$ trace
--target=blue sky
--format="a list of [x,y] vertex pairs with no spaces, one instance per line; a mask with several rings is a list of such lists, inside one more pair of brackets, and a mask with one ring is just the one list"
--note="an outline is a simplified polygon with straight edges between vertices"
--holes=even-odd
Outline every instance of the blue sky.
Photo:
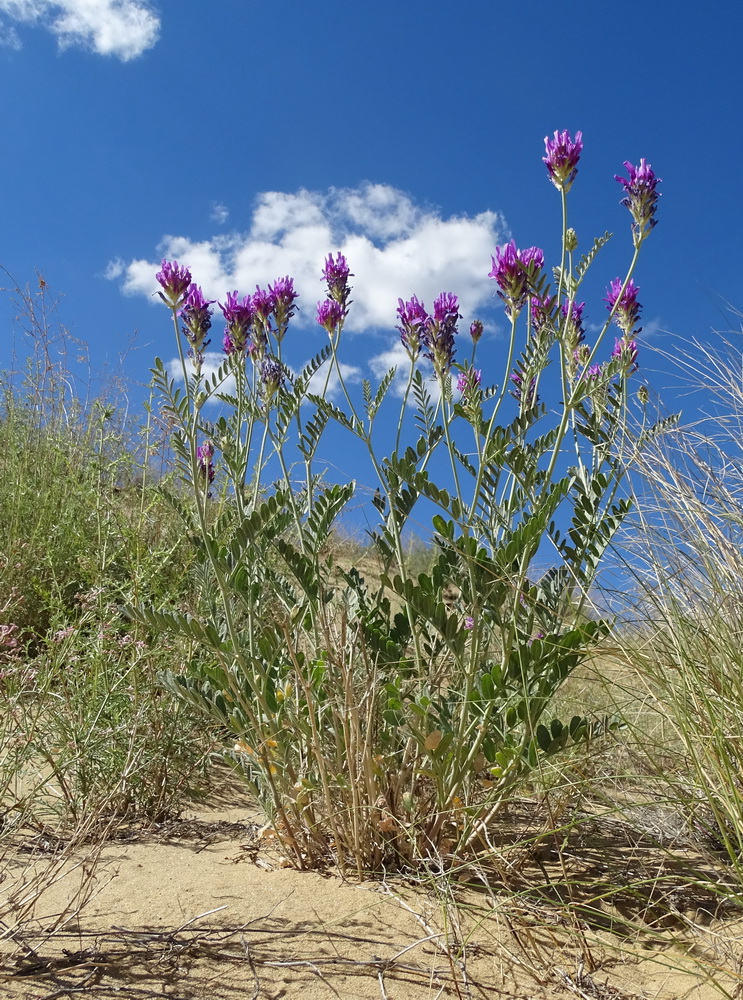
[[[74,337],[88,344],[94,369],[117,369],[122,355],[134,402],[142,397],[153,357],[174,355],[167,315],[154,297],[154,271],[163,254],[177,254],[212,298],[292,273],[302,293],[292,348],[299,361],[317,352],[326,338],[313,322],[324,255],[343,248],[356,276],[345,361],[365,375],[394,355],[396,298],[417,293],[428,305],[442,289],[460,295],[465,328],[476,315],[487,324],[479,363],[494,380],[500,377],[505,321],[488,274],[495,245],[513,236],[519,246],[543,246],[549,263],[557,262],[561,203],[542,162],[544,136],[558,129],[583,132],[585,148],[569,200],[582,251],[607,228],[615,234],[585,286],[587,323],[603,322],[605,289],[631,256],[630,221],[613,175],[644,156],[663,179],[658,225],[644,246],[636,278],[644,308],[645,346],[674,353],[682,343],[737,325],[724,303],[743,308],[743,263],[739,109],[743,106],[743,10],[729,5],[723,23],[694,2],[650,3],[641,9],[586,2],[502,4],[492,0],[388,0],[351,4],[288,0],[281,5],[242,0],[0,0],[0,82],[2,102],[0,263],[23,285],[39,272],[61,297],[59,317]],[[640,375],[675,408],[679,378],[661,356],[643,348]],[[14,306],[2,293],[0,363],[27,347],[12,323]]]

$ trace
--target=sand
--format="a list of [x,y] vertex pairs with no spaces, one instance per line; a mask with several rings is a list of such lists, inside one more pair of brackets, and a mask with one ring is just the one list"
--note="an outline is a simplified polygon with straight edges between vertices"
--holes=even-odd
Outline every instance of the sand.
[[[0,997],[48,1000],[65,997],[170,998],[177,1000],[315,1000],[334,997],[397,1000],[479,997],[685,998],[702,1000],[737,991],[743,959],[743,927],[737,914],[689,886],[668,891],[667,856],[655,846],[640,848],[617,829],[595,825],[576,843],[581,865],[574,861],[570,845],[558,860],[550,849],[530,856],[530,863],[505,887],[492,868],[463,872],[454,880],[431,873],[346,882],[332,872],[300,872],[287,865],[274,842],[258,834],[264,818],[242,789],[232,788],[179,821],[143,828],[129,826],[104,845],[81,845],[69,859],[36,838],[6,853],[1,891],[8,901],[37,873],[56,872],[56,882],[40,894],[32,911],[17,909],[18,927],[0,943]],[[650,887],[655,869],[658,883],[647,892],[605,893],[620,867],[630,881]],[[5,927],[12,925],[12,911],[5,905]]]

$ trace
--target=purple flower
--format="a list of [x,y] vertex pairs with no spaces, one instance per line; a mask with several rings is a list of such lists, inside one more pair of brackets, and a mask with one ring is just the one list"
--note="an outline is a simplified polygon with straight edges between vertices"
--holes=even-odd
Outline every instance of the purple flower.
[[614,312],[613,318],[622,331],[625,339],[630,340],[633,336],[641,331],[639,327],[635,329],[639,319],[642,306],[637,301],[638,288],[631,279],[628,283],[622,295],[622,289],[623,283],[621,278],[615,278],[611,283],[608,293],[605,299],[607,303],[607,309]]
[[650,165],[641,158],[639,166],[635,167],[630,161],[625,161],[624,166],[629,174],[629,179],[615,174],[615,179],[625,187],[625,197],[619,202],[628,208],[633,219],[633,240],[636,247],[648,236],[650,231],[657,223],[655,216],[659,194],[656,189],[661,179],[656,176]]
[[215,477],[215,472],[213,464],[214,450],[212,442],[207,439],[203,445],[198,446],[197,451],[197,459],[200,472],[207,480],[209,485],[212,483]]
[[179,266],[177,261],[169,262],[163,258],[161,265],[161,270],[156,273],[156,279],[165,292],[158,293],[163,301],[172,308],[177,308],[181,306],[191,284],[191,274],[188,268],[184,266]]
[[474,618],[471,616],[466,616],[464,620],[464,626],[466,630],[471,631],[474,629]]
[[540,297],[535,295],[531,297],[530,303],[531,319],[534,330],[538,333],[553,323],[554,319],[553,315],[557,298],[556,296],[550,296]]
[[550,180],[560,190],[567,192],[570,188],[577,174],[577,165],[583,148],[582,135],[581,131],[576,132],[574,142],[567,131],[559,132],[555,130],[553,139],[544,138],[546,155],[543,160],[547,167]]
[[184,323],[182,331],[191,346],[190,354],[199,362],[203,361],[203,352],[210,342],[204,339],[211,326],[211,311],[209,307],[216,300],[206,300],[199,285],[192,283],[189,287],[183,306],[179,314]]
[[326,259],[322,274],[327,284],[329,297],[340,304],[346,310],[350,288],[348,284],[348,278],[352,275],[347,261],[344,255],[339,251],[335,260],[331,253]]
[[470,395],[476,387],[480,386],[482,371],[473,368],[469,368],[459,373],[457,381],[457,390],[464,396]]
[[345,316],[345,312],[341,304],[335,300],[331,299],[326,299],[318,303],[317,310],[317,322],[332,336],[344,320]]
[[470,330],[470,334],[472,341],[476,344],[482,336],[484,329],[484,325],[482,321],[477,319],[471,323]]
[[296,311],[294,304],[299,295],[294,289],[292,277],[286,276],[276,280],[273,285],[269,285],[269,292],[273,302],[273,311],[276,324],[276,338],[278,342],[282,340],[291,319]]
[[265,290],[256,285],[256,290],[251,299],[253,311],[253,331],[255,348],[254,355],[257,360],[263,358],[268,348],[269,338],[271,331],[271,317],[273,316],[275,303],[274,298],[270,290]]
[[582,315],[586,302],[576,303],[563,302],[561,309],[565,322],[564,329],[564,336],[567,349],[574,352],[583,341],[585,337],[585,332],[582,321]]
[[242,300],[238,300],[238,292],[227,293],[227,300],[225,304],[220,303],[220,308],[226,320],[225,334],[223,342],[224,352],[229,355],[243,353],[249,345],[248,335],[254,319],[254,313],[251,296],[244,296]]
[[514,319],[524,306],[528,294],[536,290],[535,285],[544,262],[543,251],[535,246],[521,251],[517,250],[514,239],[503,247],[496,247],[496,255],[492,260],[492,269],[488,276],[495,279],[499,287],[498,296],[505,302],[507,314]]
[[536,378],[535,376],[530,379],[527,388],[524,387],[524,374],[521,362],[518,362],[516,367],[509,377],[514,386],[510,393],[523,409],[528,409],[535,405],[539,402],[539,398],[536,394]]
[[286,370],[282,363],[276,359],[271,357],[266,357],[261,364],[260,377],[267,399],[271,399],[275,394],[284,384],[286,376]]
[[612,352],[612,359],[619,358],[623,360],[623,366],[626,374],[630,374],[639,370],[639,365],[637,360],[638,352],[636,341],[632,339],[629,340],[623,339],[616,339],[614,348]]
[[421,340],[428,348],[426,355],[433,363],[438,375],[449,371],[454,355],[454,337],[457,332],[457,322],[460,317],[458,309],[458,298],[455,294],[442,292],[434,302],[434,312],[433,317],[429,317],[422,334]]
[[401,340],[412,360],[416,359],[420,353],[424,340],[425,330],[429,322],[429,317],[423,304],[413,295],[409,301],[398,300],[397,315],[401,323],[396,328],[400,332]]

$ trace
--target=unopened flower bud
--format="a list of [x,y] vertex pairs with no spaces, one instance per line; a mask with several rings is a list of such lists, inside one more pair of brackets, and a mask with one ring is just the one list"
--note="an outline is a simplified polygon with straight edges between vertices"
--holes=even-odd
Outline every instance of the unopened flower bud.
[[572,228],[568,228],[565,235],[565,248],[568,253],[576,250],[578,246],[578,240],[576,231]]
[[649,398],[649,393],[648,389],[646,385],[640,385],[637,391],[638,399],[642,406],[646,406],[648,402]]

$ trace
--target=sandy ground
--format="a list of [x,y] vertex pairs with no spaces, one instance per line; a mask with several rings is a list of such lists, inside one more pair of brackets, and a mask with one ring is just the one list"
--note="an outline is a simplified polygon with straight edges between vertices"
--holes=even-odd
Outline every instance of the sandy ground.
[[[664,859],[617,830],[594,827],[576,846],[579,866],[568,847],[557,860],[549,850],[530,858],[531,867],[505,890],[491,872],[463,873],[460,885],[431,875],[423,884],[398,877],[366,883],[344,882],[333,874],[303,873],[287,867],[270,843],[255,837],[263,818],[241,790],[232,789],[186,819],[146,831],[130,829],[103,847],[83,847],[71,863],[39,840],[8,851],[3,862],[4,921],[17,929],[0,943],[0,997],[49,1000],[66,997],[169,998],[176,1000],[319,1000],[332,997],[395,1000],[478,997],[685,998],[701,1000],[737,992],[743,960],[743,923],[688,884],[682,887],[663,871]],[[35,873],[56,876],[32,904]],[[626,882],[644,889],[609,894],[604,887],[617,884],[622,871]],[[580,916],[564,905],[568,894]]]

